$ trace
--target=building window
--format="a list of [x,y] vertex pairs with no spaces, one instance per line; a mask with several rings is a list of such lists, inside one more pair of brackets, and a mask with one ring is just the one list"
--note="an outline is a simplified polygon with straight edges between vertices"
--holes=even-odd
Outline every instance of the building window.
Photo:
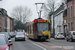
[[66,17],[67,15],[67,9],[66,9],[63,14],[64,14],[63,17]]
[[70,8],[68,8],[68,19],[70,16]]
[[73,22],[71,22],[71,31],[73,31]]
[[71,17],[73,17],[73,6],[71,6]]
[[70,23],[68,23],[68,28],[70,32]]

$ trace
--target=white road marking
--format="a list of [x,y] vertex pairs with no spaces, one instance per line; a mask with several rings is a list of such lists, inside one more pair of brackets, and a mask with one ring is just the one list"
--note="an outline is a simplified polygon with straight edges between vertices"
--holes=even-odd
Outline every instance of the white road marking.
[[45,50],[47,50],[47,49],[39,45],[32,42],[28,40],[26,40],[37,46]]

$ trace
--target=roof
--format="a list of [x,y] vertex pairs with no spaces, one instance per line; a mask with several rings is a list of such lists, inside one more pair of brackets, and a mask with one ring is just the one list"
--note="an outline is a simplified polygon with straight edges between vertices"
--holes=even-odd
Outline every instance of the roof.
[[14,20],[14,19],[8,16],[10,19]]
[[5,15],[8,16],[7,13],[7,12],[4,8],[0,8],[0,12]]
[[54,13],[52,12],[48,15],[50,16]]
[[[0,12],[8,17],[13,20],[13,18],[9,17],[6,10],[4,8],[0,8]],[[5,14],[3,11],[3,10],[6,12]]]
[[[54,13],[54,15],[58,13],[59,12],[64,9],[64,5],[63,2],[61,6],[60,4],[60,6]],[[53,13],[54,12],[50,12],[49,16],[51,16]]]
[[31,24],[36,23],[36,21],[41,20],[49,20],[50,23],[50,20],[48,19],[37,18],[39,19],[35,19],[31,22],[27,23],[27,26]]
[[13,20],[15,19],[9,16],[6,16],[9,18]]
[[60,6],[54,13],[54,15],[61,11],[62,10],[64,10],[64,4],[60,5]]

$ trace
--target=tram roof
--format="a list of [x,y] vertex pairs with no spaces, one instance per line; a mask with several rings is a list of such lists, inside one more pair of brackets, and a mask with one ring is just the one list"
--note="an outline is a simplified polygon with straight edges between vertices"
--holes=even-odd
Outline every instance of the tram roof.
[[28,23],[27,26],[34,23],[34,21],[41,20],[47,20],[51,21],[48,19],[34,19],[33,21]]

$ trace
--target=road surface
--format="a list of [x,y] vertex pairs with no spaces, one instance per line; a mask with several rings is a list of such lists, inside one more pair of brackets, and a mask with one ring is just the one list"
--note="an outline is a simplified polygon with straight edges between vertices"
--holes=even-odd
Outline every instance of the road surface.
[[32,42],[27,40],[25,41],[15,41],[14,37],[12,40],[13,44],[11,47],[11,50],[44,50],[44,49]]
[[75,50],[75,42],[68,42],[64,39],[54,39],[52,38],[44,42],[42,41],[43,42],[39,41],[36,41],[30,40],[37,44],[47,49],[48,50]]
[[12,50],[75,50],[75,42],[68,42],[64,39],[52,39],[54,38],[49,39],[46,41],[40,41],[28,39],[26,36],[26,41],[15,41],[14,37],[12,40],[13,44],[11,47]]

